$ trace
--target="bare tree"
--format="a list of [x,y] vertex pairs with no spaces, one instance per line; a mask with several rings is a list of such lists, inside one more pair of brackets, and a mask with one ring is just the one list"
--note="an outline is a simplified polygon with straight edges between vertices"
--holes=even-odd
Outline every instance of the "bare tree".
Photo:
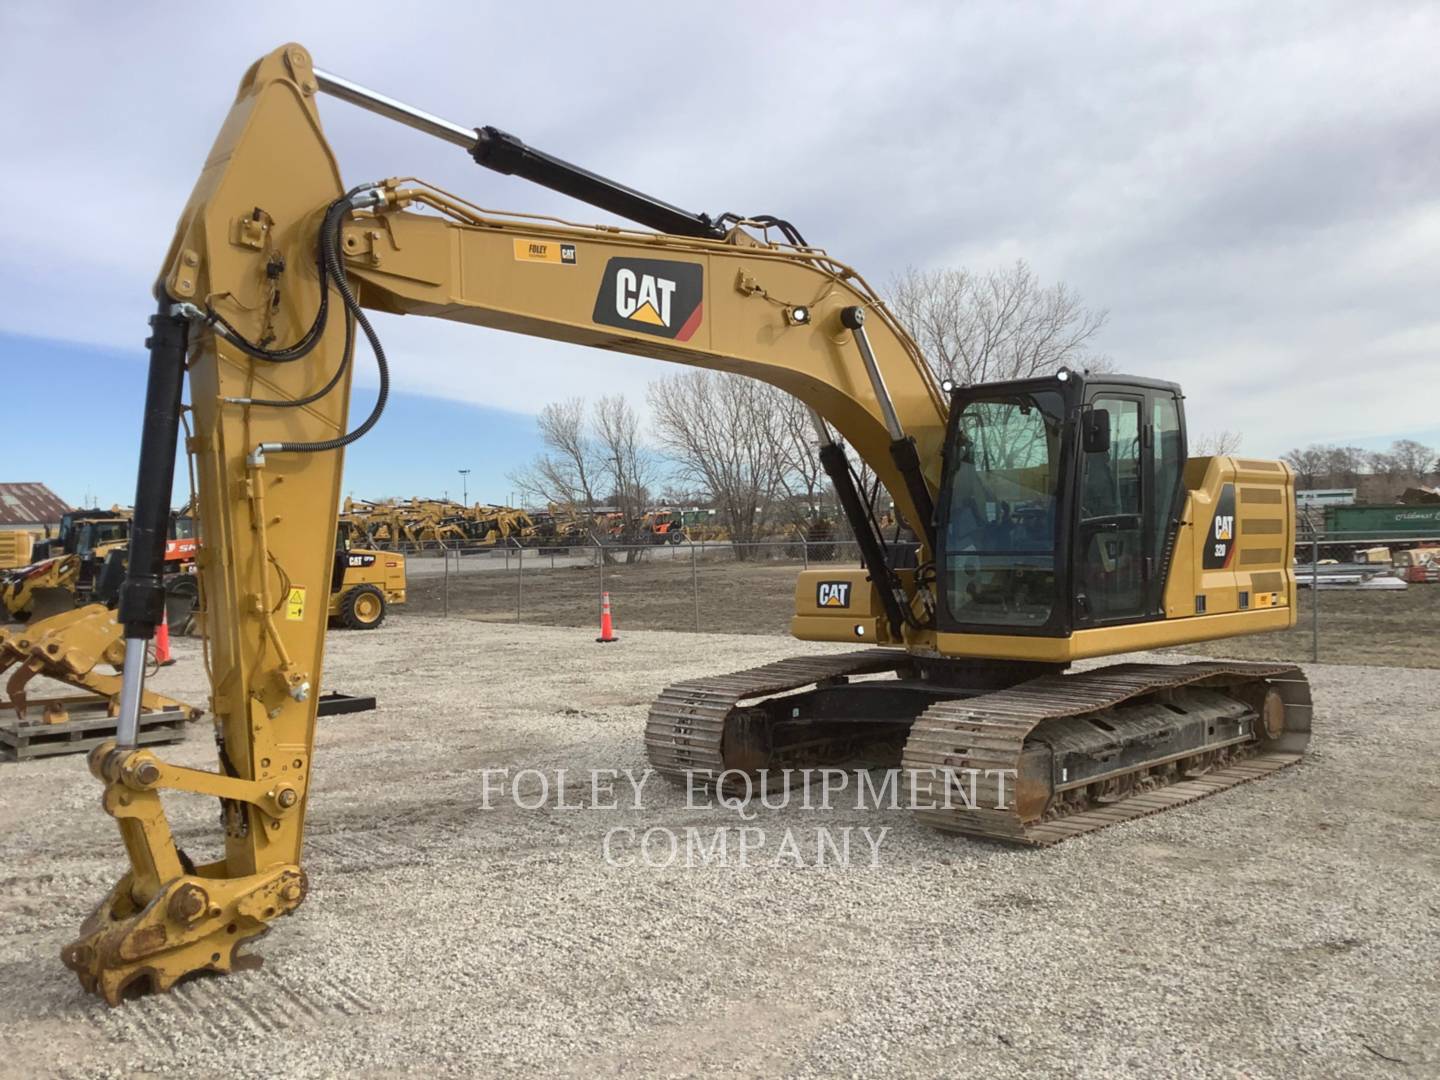
[[1440,470],[1440,457],[1434,449],[1415,440],[1403,439],[1394,442],[1385,458],[1392,462],[1396,473],[1408,480],[1423,482],[1433,474]]
[[589,517],[599,505],[614,505],[623,517],[622,539],[634,543],[660,469],[658,463],[641,438],[639,420],[630,404],[621,396],[600,398],[589,411],[583,399],[575,398],[545,406],[537,421],[546,450],[530,466],[511,474],[511,480],[525,497],[540,505],[553,504]]
[[596,448],[587,430],[585,402],[581,397],[545,405],[536,421],[546,450],[528,467],[511,474],[510,479],[522,494],[538,505],[558,504],[568,510],[590,513],[598,505],[596,487],[601,468]]
[[1293,469],[1302,488],[1314,488],[1323,486],[1328,479],[1328,463],[1327,448],[1315,445],[1293,449],[1281,455],[1281,459]]
[[776,434],[780,398],[772,388],[756,380],[736,375],[700,370],[660,379],[650,384],[648,394],[657,438],[675,461],[679,479],[706,492],[736,543],[754,542],[770,515],[781,485],[782,464]]
[[1325,448],[1327,471],[1331,486],[1356,487],[1360,477],[1368,471],[1369,453],[1362,448],[1351,446],[1330,446]]
[[594,409],[594,432],[602,474],[609,487],[610,500],[623,516],[622,539],[631,544],[639,542],[642,520],[649,506],[651,493],[659,478],[658,463],[641,438],[639,420],[633,408],[621,394],[599,398]]
[[824,505],[833,501],[829,481],[820,462],[817,434],[807,406],[797,398],[770,387],[768,391],[773,400],[771,423],[766,425],[766,434],[776,461],[777,496],[783,504],[783,513],[791,524],[802,530],[825,518]]
[[1224,456],[1233,454],[1239,449],[1242,439],[1241,433],[1224,429],[1217,432],[1208,432],[1198,435],[1193,446],[1193,451],[1196,456]]
[[1018,260],[1010,269],[978,274],[962,268],[923,270],[911,268],[892,282],[890,307],[909,329],[939,378],[968,384],[1049,374],[1063,366],[1101,371],[1111,368],[1108,359],[1090,351],[1092,340],[1105,324],[1108,313],[1087,308],[1075,292],[1063,284],[1043,286],[1027,263]]
[[1366,458],[1367,470],[1373,474],[1391,479],[1398,479],[1403,476],[1404,470],[1400,462],[1393,454],[1381,451],[1367,453]]
[[1316,487],[1358,487],[1363,476],[1378,476],[1404,483],[1423,483],[1440,469],[1435,450],[1414,440],[1396,440],[1388,452],[1370,452],[1359,447],[1317,444],[1288,451],[1282,457],[1296,472],[1303,486]]

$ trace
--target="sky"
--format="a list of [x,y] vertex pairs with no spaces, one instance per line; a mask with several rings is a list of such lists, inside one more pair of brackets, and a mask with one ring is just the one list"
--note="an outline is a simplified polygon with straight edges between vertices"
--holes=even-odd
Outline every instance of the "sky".
[[[185,9],[159,3],[51,3],[0,9],[0,136],[12,180],[12,208],[0,218],[0,361],[12,417],[31,415],[34,458],[12,457],[3,479],[46,481],[68,501],[129,502],[139,428],[149,291],[182,206],[246,67],[289,39],[306,44],[319,66],[467,126],[494,124],[538,147],[690,209],[778,214],[876,283],[912,266],[990,269],[1024,257],[1045,282],[1063,281],[1110,317],[1095,345],[1123,371],[1182,383],[1192,431],[1239,430],[1246,454],[1271,456],[1312,441],[1382,447],[1397,437],[1440,443],[1440,139],[1440,81],[1433,77],[1440,7],[1405,3],[990,4],[465,4],[265,3]],[[471,499],[504,500],[512,473],[538,450],[532,415],[556,397],[624,392],[641,404],[646,383],[672,370],[663,363],[419,318],[380,317],[397,396],[380,426],[348,455],[345,490],[362,497],[456,494],[467,466]],[[328,98],[321,114],[347,183],[413,173],[487,205],[604,222],[602,213],[473,164],[462,150]],[[364,416],[374,389],[373,368],[361,354],[352,412]]]

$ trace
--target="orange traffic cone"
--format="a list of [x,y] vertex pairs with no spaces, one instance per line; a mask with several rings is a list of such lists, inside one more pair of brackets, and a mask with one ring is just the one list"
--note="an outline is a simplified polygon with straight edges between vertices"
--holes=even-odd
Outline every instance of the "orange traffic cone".
[[155,658],[158,666],[168,666],[176,662],[171,654],[170,639],[168,624],[168,611],[162,611],[162,621],[156,629],[155,640]]
[[606,591],[602,596],[602,601],[600,623],[601,636],[595,640],[600,643],[607,643],[618,641],[618,636],[614,633],[610,599],[610,594]]

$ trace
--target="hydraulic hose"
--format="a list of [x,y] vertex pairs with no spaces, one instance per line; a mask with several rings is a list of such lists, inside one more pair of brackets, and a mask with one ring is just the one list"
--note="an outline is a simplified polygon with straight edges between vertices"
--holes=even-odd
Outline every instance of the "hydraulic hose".
[[303,397],[294,399],[261,399],[245,398],[227,399],[239,404],[264,407],[287,408],[303,407],[323,398],[333,390],[347,370],[352,359],[354,322],[347,313],[344,345],[341,362],[332,376],[321,388]]
[[389,389],[389,368],[383,345],[351,288],[337,247],[342,218],[352,207],[363,204],[364,197],[374,189],[368,185],[363,185],[352,190],[328,207],[321,229],[319,245],[319,275],[324,293],[320,310],[325,310],[329,289],[332,285],[339,294],[347,314],[345,342],[339,367],[326,385],[311,395],[288,402],[265,400],[248,402],[252,404],[275,406],[296,406],[313,402],[333,390],[348,367],[353,349],[353,326],[358,324],[370,345],[376,361],[379,384],[376,400],[368,417],[356,428],[337,438],[310,442],[261,443],[255,450],[254,460],[262,462],[266,453],[312,453],[344,448],[362,437],[375,426],[387,405]]
[[[360,328],[369,343],[375,358],[379,383],[376,400],[369,415],[360,425],[344,435],[333,439],[304,443],[288,442],[276,444],[262,444],[261,452],[300,453],[321,452],[345,447],[362,437],[377,423],[386,406],[389,390],[389,371],[384,349],[377,334],[350,287],[335,241],[339,231],[339,216],[337,214],[333,230],[328,230],[322,239],[323,253],[330,275],[348,314]],[[347,320],[347,350],[349,343],[349,320]],[[343,205],[348,208],[350,204],[348,196]],[[327,225],[331,219],[327,213]]]
[[273,363],[288,363],[305,357],[315,348],[325,331],[328,319],[329,290],[327,283],[328,264],[323,250],[328,238],[338,230],[340,220],[350,206],[349,195],[335,201],[328,207],[320,229],[319,243],[317,247],[317,270],[321,293],[315,316],[309,328],[294,345],[281,349],[268,349],[250,342],[224,317],[207,304],[204,321],[220,328],[226,338],[249,357]]

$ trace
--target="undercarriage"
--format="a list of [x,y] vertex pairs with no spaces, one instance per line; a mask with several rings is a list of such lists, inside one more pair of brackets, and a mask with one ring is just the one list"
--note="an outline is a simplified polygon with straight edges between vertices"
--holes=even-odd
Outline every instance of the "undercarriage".
[[1310,694],[1304,675],[1293,665],[1207,661],[1172,665],[1122,664],[1066,675],[1052,665],[916,659],[896,650],[874,649],[836,655],[797,658],[722,676],[675,684],[651,708],[645,743],[652,767],[677,783],[709,786],[726,793],[785,783],[787,771],[827,766],[903,769],[910,778],[917,820],[945,831],[1017,844],[1044,845],[1169,808],[1274,772],[1299,760],[1310,738]]

